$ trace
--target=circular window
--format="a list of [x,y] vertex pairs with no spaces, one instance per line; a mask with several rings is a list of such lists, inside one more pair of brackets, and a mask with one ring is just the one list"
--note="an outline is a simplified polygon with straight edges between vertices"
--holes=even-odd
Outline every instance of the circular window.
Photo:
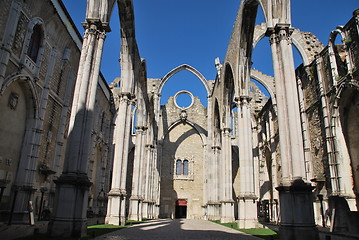
[[174,97],[174,102],[177,107],[181,109],[186,109],[190,108],[193,104],[194,103],[194,99],[192,93],[188,91],[184,90],[180,90],[182,91],[177,92]]

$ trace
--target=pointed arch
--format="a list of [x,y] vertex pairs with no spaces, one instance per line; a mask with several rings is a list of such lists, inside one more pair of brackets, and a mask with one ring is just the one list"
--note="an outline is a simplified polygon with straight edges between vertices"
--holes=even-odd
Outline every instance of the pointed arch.
[[266,1],[260,0],[244,0],[242,3],[244,12],[249,5],[254,3],[256,6],[257,9],[259,5],[260,6],[264,16],[267,22],[268,20],[268,6]]
[[199,78],[199,79],[203,84],[207,92],[207,96],[211,95],[210,94],[210,89],[208,85],[207,81],[205,78],[198,70],[191,66],[186,64],[183,64],[173,69],[163,77],[158,88],[158,93],[161,93],[164,86],[167,81],[173,76],[179,72],[186,70],[192,73]]
[[269,93],[272,100],[272,102],[275,106],[276,102],[275,92],[274,81],[274,77],[273,77],[266,75],[263,74],[257,70],[252,69],[251,72],[251,78],[257,81],[264,86]]
[[39,69],[42,61],[42,57],[44,50],[46,35],[45,25],[43,19],[37,17],[32,19],[28,26],[26,36],[24,43],[24,46],[22,50],[21,59],[22,63],[34,74],[38,74]]
[[225,86],[223,90],[224,90],[228,99],[226,99],[228,103],[224,103],[231,106],[232,102],[231,102],[236,95],[237,97],[236,88],[237,90],[237,86],[235,86],[234,77],[233,71],[230,63],[228,62],[227,62],[224,67],[225,67],[224,76],[224,86]]
[[[333,84],[336,85],[336,79],[345,75],[352,72],[352,66],[350,57],[345,43],[346,35],[344,30],[342,26],[338,26],[337,28],[330,33],[328,44],[329,48],[329,55],[333,78]],[[338,35],[340,35],[343,41],[342,50],[340,53],[339,48],[335,43],[336,39]]]
[[187,119],[185,120],[184,120],[179,119],[170,124],[170,125],[163,135],[161,139],[162,142],[170,132],[173,128],[174,129],[177,125],[185,123],[189,125],[194,129],[196,130],[196,131],[199,135],[202,141],[202,144],[205,145],[206,145],[207,133],[207,131],[197,124]]
[[[312,33],[308,32],[303,32],[298,29],[294,28],[291,38],[293,42],[293,46],[297,49],[303,61],[304,66],[305,65],[309,65],[314,59],[315,55],[319,53],[324,47],[323,45]],[[260,25],[255,26],[253,42],[253,49],[256,49],[255,48],[260,41],[265,37],[266,32],[268,29],[265,23],[263,23]],[[308,48],[308,40],[311,45],[313,41],[317,42],[316,46],[312,47],[311,46],[309,51]]]
[[7,88],[13,83],[16,81],[20,83],[18,84],[23,87],[24,92],[26,95],[28,99],[32,99],[32,101],[27,101],[27,105],[28,103],[29,105],[28,109],[30,110],[29,117],[35,119],[38,117],[39,103],[39,98],[37,93],[35,84],[31,77],[27,75],[15,75],[8,77],[5,81],[0,91],[0,96],[2,96]]

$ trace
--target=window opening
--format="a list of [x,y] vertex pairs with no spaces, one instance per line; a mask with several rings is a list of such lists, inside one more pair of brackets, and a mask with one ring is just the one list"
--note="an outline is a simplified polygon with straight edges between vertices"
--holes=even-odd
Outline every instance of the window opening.
[[183,175],[188,175],[188,173],[189,161],[188,160],[184,160],[183,163]]
[[40,24],[36,24],[33,29],[33,31],[30,40],[29,47],[27,53],[28,56],[36,63],[38,56],[39,51],[41,46],[42,35],[42,29]]
[[176,175],[181,175],[182,173],[182,161],[181,160],[177,160],[176,163]]

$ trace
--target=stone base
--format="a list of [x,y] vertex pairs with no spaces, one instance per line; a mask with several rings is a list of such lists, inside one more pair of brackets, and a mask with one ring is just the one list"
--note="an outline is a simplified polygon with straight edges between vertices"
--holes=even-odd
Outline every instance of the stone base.
[[283,240],[319,240],[319,234],[318,229],[314,226],[305,227],[301,227],[295,226],[297,227],[289,226],[285,226],[281,225],[279,229],[280,231],[280,239]]
[[234,203],[233,201],[229,201],[227,202],[222,202],[221,205],[221,215],[220,222],[223,223],[230,223],[235,221],[234,214]]
[[80,173],[68,173],[61,175],[59,179],[55,181],[56,187],[54,215],[49,224],[48,229],[48,233],[53,237],[82,237],[86,236],[87,226],[87,220],[86,218],[88,198],[88,191],[91,184],[86,174]]
[[112,225],[117,225],[117,226],[121,225],[120,217],[118,216],[107,216],[105,219],[105,224]]
[[130,213],[128,217],[129,220],[137,221],[141,221],[142,219],[141,215],[142,207],[142,202],[138,199],[130,199]]
[[220,203],[208,203],[207,206],[207,220],[220,220],[221,216],[220,215],[220,211],[221,207]]
[[305,183],[302,179],[297,179],[288,186],[280,186],[276,188],[279,192],[281,220],[280,225],[280,232],[281,240],[318,240],[319,238],[318,230],[315,225],[313,203],[313,192],[312,194],[313,187],[309,184]]
[[238,209],[239,213],[238,214],[239,218],[238,223],[238,228],[244,229],[257,228],[259,225],[257,214],[257,204],[254,198],[240,198],[238,204]]
[[150,218],[149,215],[150,215],[149,212],[149,203],[147,202],[143,202],[142,205],[142,218],[146,218],[146,219]]
[[120,225],[124,226],[126,222],[125,210],[126,206],[126,195],[123,191],[117,190],[111,190],[108,195],[108,201],[107,214],[105,219],[105,223],[107,224],[114,225]]
[[49,222],[48,229],[48,234],[52,237],[60,237],[65,238],[74,237],[78,238],[85,237],[87,234],[87,221],[85,220],[79,220],[67,219],[64,219],[60,220],[54,220]]

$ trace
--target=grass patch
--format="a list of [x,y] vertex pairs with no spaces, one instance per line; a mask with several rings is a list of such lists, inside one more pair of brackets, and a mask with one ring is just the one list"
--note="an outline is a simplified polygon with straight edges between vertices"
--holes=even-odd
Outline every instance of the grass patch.
[[237,223],[220,223],[220,221],[218,220],[213,220],[215,221],[210,221],[227,227],[228,227],[242,232],[247,234],[261,238],[267,240],[279,240],[279,234],[276,232],[270,229],[261,228],[249,229],[240,229],[237,227]]
[[94,225],[92,226],[88,226],[87,231],[87,233],[88,237],[81,239],[86,239],[98,237],[98,236],[102,235],[115,231],[128,227],[126,226],[108,225]]

